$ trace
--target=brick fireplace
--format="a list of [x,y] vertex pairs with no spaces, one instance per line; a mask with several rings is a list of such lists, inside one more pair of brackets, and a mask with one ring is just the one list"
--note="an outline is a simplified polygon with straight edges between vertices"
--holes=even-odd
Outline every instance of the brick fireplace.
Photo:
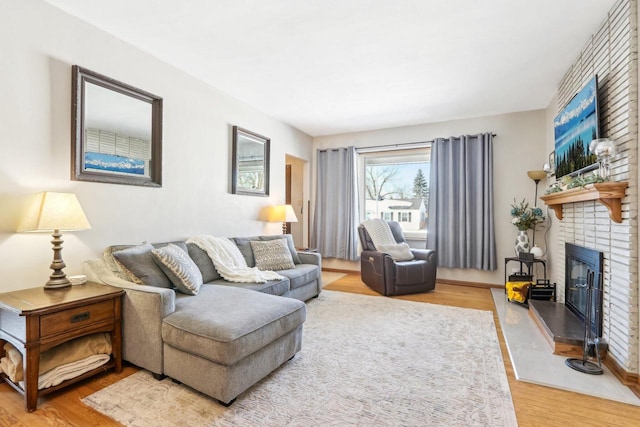
[[629,183],[622,201],[622,220],[619,224],[612,220],[606,207],[596,200],[565,203],[562,209],[563,220],[553,219],[552,228],[556,237],[549,243],[552,280],[558,284],[558,301],[564,303],[566,298],[564,286],[566,273],[565,260],[565,244],[568,243],[597,250],[603,254],[602,336],[608,344],[608,360],[613,363],[614,371],[637,382],[639,367],[639,343],[638,246],[638,78],[637,55],[637,2],[633,0],[620,0],[611,10],[607,19],[590,40],[566,74],[559,86],[557,108],[562,108],[589,78],[597,73],[599,85],[600,136],[615,140],[619,153],[612,162],[611,181]]

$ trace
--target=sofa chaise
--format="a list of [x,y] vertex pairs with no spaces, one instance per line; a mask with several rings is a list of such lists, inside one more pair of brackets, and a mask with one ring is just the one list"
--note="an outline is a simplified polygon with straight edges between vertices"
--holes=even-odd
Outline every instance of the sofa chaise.
[[[237,396],[294,356],[301,349],[302,329],[306,316],[306,307],[303,301],[318,296],[321,290],[321,257],[314,253],[296,252],[290,235],[262,236],[231,239],[241,252],[249,267],[255,266],[256,262],[252,248],[259,242],[285,241],[293,262],[287,269],[276,272],[285,278],[261,283],[235,283],[224,280],[218,273],[207,253],[196,245],[185,241],[155,244],[111,246],[104,250],[103,258],[85,261],[84,270],[89,280],[122,288],[126,291],[123,303],[123,359],[152,372],[157,379],[168,376],[216,399],[225,406],[231,405]],[[178,246],[195,265],[202,278],[202,283],[196,295],[189,295],[173,288],[170,271],[164,270],[153,256],[153,250]]]

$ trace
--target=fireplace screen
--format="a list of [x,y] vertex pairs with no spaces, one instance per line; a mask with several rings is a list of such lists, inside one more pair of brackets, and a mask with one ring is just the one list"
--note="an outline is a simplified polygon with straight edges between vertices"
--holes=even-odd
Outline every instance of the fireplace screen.
[[[603,271],[603,253],[594,250],[566,243],[565,296],[565,306],[574,313],[581,321],[585,321],[587,310],[591,309],[591,325],[592,333],[597,337],[602,337],[602,306],[603,294],[601,274]],[[592,299],[591,303],[587,299],[587,289],[588,285],[587,280],[590,271],[594,273]]]

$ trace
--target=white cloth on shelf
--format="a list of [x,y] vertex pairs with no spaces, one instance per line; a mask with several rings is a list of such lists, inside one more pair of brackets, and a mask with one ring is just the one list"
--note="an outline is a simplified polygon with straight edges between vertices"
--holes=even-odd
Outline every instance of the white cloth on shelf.
[[224,279],[232,282],[249,283],[263,283],[269,280],[279,280],[284,277],[274,271],[262,271],[255,267],[248,267],[245,259],[239,249],[230,239],[222,237],[216,237],[209,235],[201,235],[189,238],[186,243],[193,243],[208,254],[218,272]]
[[[38,390],[58,385],[66,380],[74,378],[105,364],[110,360],[111,356],[108,354],[96,354],[77,361],[61,365],[43,374],[38,377]],[[23,380],[18,383],[24,389],[25,385]]]

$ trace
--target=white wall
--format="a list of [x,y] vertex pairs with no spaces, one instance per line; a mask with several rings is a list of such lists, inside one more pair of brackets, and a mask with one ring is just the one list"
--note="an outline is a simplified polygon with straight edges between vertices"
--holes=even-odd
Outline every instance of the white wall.
[[[280,232],[280,225],[265,224],[256,220],[260,208],[284,200],[285,182],[285,153],[309,161],[311,154],[311,137],[250,107],[161,61],[43,2],[32,0],[0,1],[0,118],[0,258],[5,260],[0,292],[42,285],[49,278],[52,255],[49,234],[15,234],[17,225],[28,195],[46,190],[76,193],[92,225],[91,230],[65,234],[63,255],[67,265],[66,274],[81,273],[81,261],[99,255],[104,247],[110,244],[177,239],[200,233],[230,236]],[[132,186],[70,181],[71,67],[74,63],[157,95],[164,97],[163,187],[158,189]],[[231,125],[237,125],[271,138],[271,198],[229,195],[230,131]]]
[[[398,144],[432,140],[438,137],[445,137],[486,132],[493,132],[497,135],[494,141],[494,203],[498,269],[494,271],[468,270],[438,268],[438,277],[443,279],[496,284],[504,284],[504,258],[514,256],[514,243],[517,230],[511,223],[510,206],[515,199],[519,201],[525,198],[533,205],[535,183],[527,177],[526,170],[539,170],[547,160],[546,135],[547,120],[545,110],[531,111],[436,123],[314,138],[314,149],[351,146],[359,147]],[[323,267],[359,270],[359,263],[328,259],[323,261]],[[544,190],[543,185],[539,186],[539,194]],[[538,233],[536,243],[541,238]]]

